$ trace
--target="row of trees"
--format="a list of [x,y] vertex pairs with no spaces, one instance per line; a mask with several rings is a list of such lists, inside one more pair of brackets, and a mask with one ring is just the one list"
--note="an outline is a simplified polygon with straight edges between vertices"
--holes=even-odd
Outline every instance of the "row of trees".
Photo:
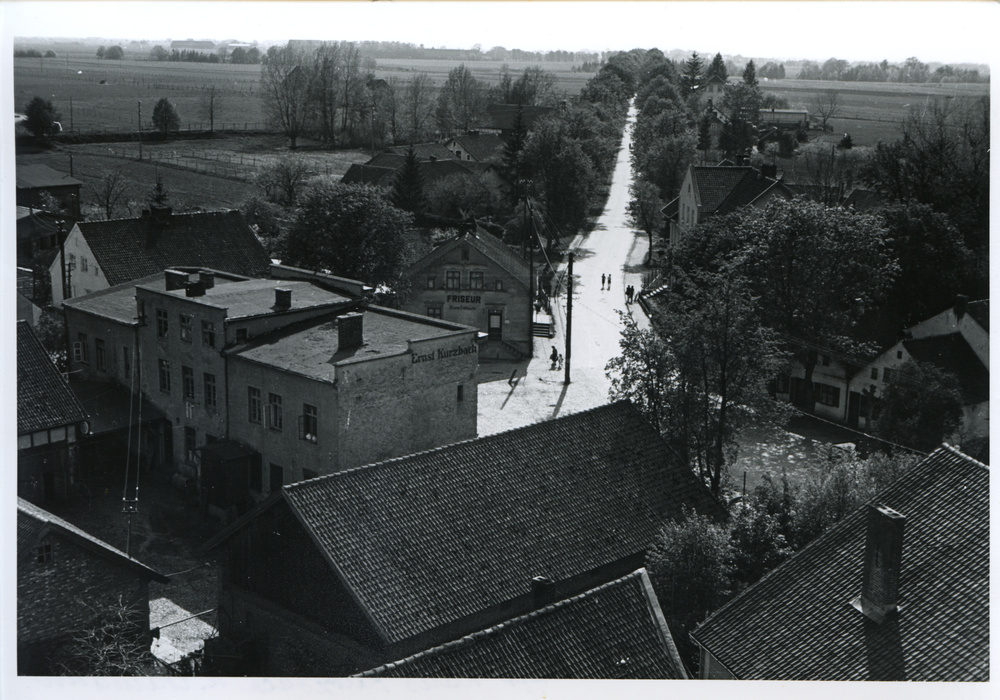
[[932,71],[929,65],[922,62],[917,57],[910,57],[902,64],[894,64],[887,61],[854,64],[842,59],[831,58],[821,64],[811,61],[803,61],[796,78],[806,80],[918,83],[958,82],[972,83],[989,82],[989,75],[981,76],[977,69],[965,69],[943,64]]
[[114,45],[110,47],[106,47],[102,45],[97,49],[96,54],[97,58],[101,59],[116,60],[121,60],[125,57],[125,52],[122,46],[118,45]]

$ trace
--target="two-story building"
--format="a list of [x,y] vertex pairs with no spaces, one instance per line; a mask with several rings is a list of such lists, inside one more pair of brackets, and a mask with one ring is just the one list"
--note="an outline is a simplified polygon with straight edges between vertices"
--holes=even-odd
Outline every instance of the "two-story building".
[[411,292],[403,307],[408,311],[475,327],[486,335],[480,345],[480,359],[514,359],[531,355],[533,310],[531,302],[531,282],[529,265],[523,258],[495,237],[476,226],[458,238],[441,245],[410,267],[404,274],[410,283]]

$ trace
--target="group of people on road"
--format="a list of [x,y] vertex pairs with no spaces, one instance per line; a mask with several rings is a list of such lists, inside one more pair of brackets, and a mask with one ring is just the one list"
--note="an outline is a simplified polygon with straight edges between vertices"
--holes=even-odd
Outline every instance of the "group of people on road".
[[551,363],[550,370],[561,370],[562,368],[564,359],[562,354],[558,353],[558,352],[555,346],[552,346],[550,355],[550,359]]
[[608,291],[611,287],[611,276],[609,273],[608,275],[602,274],[602,290],[605,290],[605,284]]
[[625,295],[626,297],[626,304],[630,304],[634,302],[635,291],[633,286],[631,285],[626,287]]

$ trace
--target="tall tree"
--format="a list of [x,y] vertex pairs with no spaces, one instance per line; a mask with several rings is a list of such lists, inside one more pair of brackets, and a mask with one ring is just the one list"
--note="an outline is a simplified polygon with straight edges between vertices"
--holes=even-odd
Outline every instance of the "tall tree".
[[303,159],[296,157],[285,157],[277,160],[267,166],[260,169],[253,179],[254,185],[262,191],[267,201],[285,207],[294,207],[306,185],[310,175],[308,163]]
[[959,384],[955,376],[930,363],[923,363],[910,360],[897,369],[879,399],[874,433],[883,439],[929,453],[954,434],[961,423],[963,400]]
[[37,137],[41,137],[51,133],[54,123],[61,118],[61,114],[57,112],[52,102],[36,95],[24,108],[26,117],[25,126],[31,134]]
[[340,54],[340,45],[336,42],[323,42],[315,49],[312,59],[313,80],[310,87],[312,92],[310,99],[315,108],[315,126],[319,137],[325,144],[336,145],[337,119],[341,95],[340,93],[343,69]]
[[705,74],[706,79],[716,76],[724,81],[728,81],[729,73],[721,53],[717,53],[714,57]]
[[528,175],[523,152],[528,136],[527,129],[523,117],[523,111],[520,104],[516,112],[511,134],[504,143],[501,159],[501,171],[504,177],[511,186],[513,199],[520,198],[520,184]]
[[643,231],[647,234],[649,242],[647,257],[647,263],[652,260],[653,250],[653,236],[655,232],[662,230],[664,222],[662,211],[664,204],[655,185],[645,180],[637,179],[630,186],[630,194],[631,198],[627,207],[630,225]]
[[94,191],[94,200],[106,220],[112,220],[126,208],[132,190],[131,180],[126,177],[122,169],[103,171],[98,181],[91,186]]
[[702,59],[696,52],[692,52],[692,55],[685,61],[682,73],[680,77],[680,87],[681,95],[685,100],[691,95],[699,91],[703,85],[703,63]]
[[210,134],[214,134],[214,120],[219,113],[223,103],[222,93],[213,85],[211,86],[206,86],[203,90],[199,107],[199,113],[202,118],[209,120],[210,126]]
[[168,98],[161,98],[154,106],[152,117],[153,126],[165,136],[170,132],[177,132],[180,128],[180,119],[175,107]]
[[826,130],[828,120],[834,116],[838,108],[839,96],[839,92],[835,89],[829,89],[815,94],[812,99],[811,105],[814,111],[821,119],[822,128]]
[[415,152],[412,146],[407,149],[403,164],[394,182],[391,197],[392,204],[399,209],[414,214],[418,219],[425,211],[427,207],[427,200],[424,187],[424,181]]
[[744,68],[742,78],[744,84],[753,88],[758,88],[759,86],[758,80],[756,74],[756,68],[753,60],[751,59]]
[[433,81],[427,74],[419,73],[412,78],[404,89],[401,99],[402,118],[406,128],[406,138],[409,143],[413,144],[422,142],[428,134],[435,105],[433,95]]
[[298,138],[304,134],[312,113],[313,75],[307,63],[304,53],[289,46],[283,47],[271,47],[264,57],[260,83],[260,92],[265,112],[270,123],[288,137],[293,151],[297,146]]
[[439,128],[444,132],[450,134],[468,131],[478,123],[485,109],[485,86],[483,82],[475,78],[470,69],[463,64],[449,71],[448,77],[439,95],[436,114]]
[[335,274],[365,281],[374,286],[395,283],[403,265],[402,238],[405,229],[412,221],[412,215],[393,206],[379,189],[365,185],[350,185],[320,181],[308,189],[302,198],[297,216],[288,234],[284,258],[288,264],[309,269],[327,269]]

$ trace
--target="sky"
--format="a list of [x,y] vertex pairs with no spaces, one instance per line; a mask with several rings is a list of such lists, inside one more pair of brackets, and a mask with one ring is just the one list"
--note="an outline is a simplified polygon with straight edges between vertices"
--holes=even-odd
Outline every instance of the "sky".
[[981,0],[846,2],[795,1],[771,2],[701,0],[694,2],[583,2],[568,0],[557,2],[430,2],[288,1],[136,0],[51,2],[47,0],[3,0],[0,6],[4,37],[98,37],[128,39],[232,39],[266,41],[293,38],[332,40],[381,40],[457,48],[501,46],[529,50],[620,50],[648,48],[695,50],[704,53],[821,61],[833,57],[854,61],[902,61],[913,55],[928,63],[992,63],[1000,27],[1000,4]]

